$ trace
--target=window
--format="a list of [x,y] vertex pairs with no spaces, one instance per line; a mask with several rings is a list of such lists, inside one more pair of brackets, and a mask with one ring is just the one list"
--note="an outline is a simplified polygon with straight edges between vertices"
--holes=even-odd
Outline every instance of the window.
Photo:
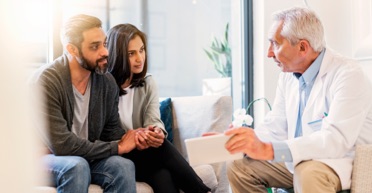
[[247,1],[239,0],[155,0],[139,0],[135,1],[129,0],[82,0],[78,1],[70,0],[56,0],[51,7],[52,21],[48,24],[52,30],[51,36],[52,48],[50,55],[55,58],[62,54],[62,50],[59,38],[59,33],[62,23],[71,16],[82,13],[96,16],[102,20],[105,31],[120,23],[132,23],[147,34],[148,40],[148,55],[149,73],[153,74],[158,85],[160,97],[195,96],[203,94],[203,79],[220,77],[204,50],[211,45],[213,37],[221,39],[224,35],[226,23],[230,24],[229,39],[231,45],[233,61],[232,93],[236,107],[244,105],[243,101],[252,99],[245,95],[254,83],[247,87],[243,85],[249,80],[242,77],[251,77],[253,74],[246,74],[246,65],[251,58],[247,58],[247,45],[242,43],[249,40],[243,30],[250,30],[240,23],[247,21],[242,14],[243,6],[247,6]]

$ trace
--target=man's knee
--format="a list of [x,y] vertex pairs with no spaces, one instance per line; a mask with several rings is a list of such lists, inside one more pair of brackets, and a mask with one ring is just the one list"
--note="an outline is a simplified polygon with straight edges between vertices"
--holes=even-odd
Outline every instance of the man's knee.
[[135,170],[134,163],[130,160],[127,159],[120,156],[111,156],[101,160],[97,160],[91,164],[92,170],[92,183],[99,185],[104,189],[104,192],[114,192],[131,193],[136,192]]
[[90,179],[90,169],[89,164],[84,158],[76,156],[72,156],[66,164],[64,171],[65,174],[69,174],[77,176],[84,178]]
[[72,186],[81,186],[82,188],[86,188],[89,186],[91,178],[89,164],[84,158],[76,156],[70,156],[69,158],[65,160],[66,162],[65,163],[58,172],[57,177],[56,175],[57,180],[56,185],[59,186],[63,184],[69,183]]
[[318,177],[319,179],[321,175],[319,172],[319,168],[317,168],[314,164],[316,163],[313,161],[306,161],[302,162],[295,167],[294,174],[294,181],[298,182],[301,184],[305,183],[309,183],[312,181],[317,180]]
[[112,156],[108,159],[107,166],[108,166],[110,171],[111,171],[116,175],[125,177],[130,178],[134,178],[135,174],[135,167],[134,163],[130,160],[122,157],[120,156]]
[[299,189],[303,189],[312,188],[310,187],[305,187],[308,186],[317,186],[317,185],[326,187],[331,188],[336,190],[340,190],[341,186],[340,181],[337,174],[333,171],[334,170],[325,164],[318,161],[304,161],[296,166],[295,168],[294,175],[294,186],[297,186],[297,188],[302,187]]

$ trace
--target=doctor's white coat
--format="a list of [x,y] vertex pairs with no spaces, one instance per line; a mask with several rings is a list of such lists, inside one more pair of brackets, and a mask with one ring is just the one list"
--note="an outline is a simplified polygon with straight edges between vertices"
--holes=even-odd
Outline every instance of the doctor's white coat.
[[372,143],[372,87],[368,78],[364,73],[360,66],[354,61],[343,57],[334,53],[327,47],[320,69],[319,73],[315,81],[303,113],[302,124],[303,136],[298,138],[294,138],[295,134],[297,119],[299,102],[299,86],[298,79],[291,73],[281,73],[279,78],[273,110],[267,114],[263,123],[256,128],[255,131],[259,138],[264,141],[284,141],[288,144],[294,161],[286,164],[288,169],[293,172],[293,168],[302,161],[307,160],[317,160],[322,162],[333,168],[338,175],[341,181],[343,189],[350,189],[353,157],[354,157],[355,145]]

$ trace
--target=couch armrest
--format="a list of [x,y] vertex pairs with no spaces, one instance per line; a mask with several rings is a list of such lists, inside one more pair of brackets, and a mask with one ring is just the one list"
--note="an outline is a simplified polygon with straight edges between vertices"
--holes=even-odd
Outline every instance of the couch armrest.
[[[180,97],[172,97],[173,117],[173,130],[174,144],[183,156],[188,159],[186,150],[184,140],[190,138],[199,137],[206,132],[222,132],[227,129],[232,120],[232,100],[231,96],[224,96],[210,95],[208,96]],[[215,187],[211,186],[213,193],[225,193],[229,191],[229,185],[226,173],[226,163],[223,162],[211,164],[215,173],[218,185]]]
[[371,162],[372,158],[372,144],[368,144],[370,145],[359,145],[356,147],[355,160],[354,158],[352,177],[351,189],[351,193],[368,193],[372,192],[372,173],[371,175],[372,166]]
[[202,133],[209,132],[222,132],[227,129],[232,120],[232,100],[230,96],[222,96],[214,95],[210,96],[204,96],[182,97],[172,97],[173,119],[173,125],[174,143],[177,148],[187,160],[187,154],[184,142],[184,140],[189,138],[200,137]]

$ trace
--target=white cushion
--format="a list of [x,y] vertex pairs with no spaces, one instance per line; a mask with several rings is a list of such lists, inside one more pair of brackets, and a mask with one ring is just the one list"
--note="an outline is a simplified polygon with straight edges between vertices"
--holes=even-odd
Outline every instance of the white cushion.
[[[137,192],[142,193],[154,193],[151,187],[147,184],[143,182],[136,182],[136,184]],[[36,187],[36,189],[35,193],[57,193],[57,192],[56,188],[52,187],[44,186],[38,186],[40,187]],[[89,193],[103,193],[103,191],[101,187],[97,185],[93,184],[92,183],[89,187]]]
[[232,101],[230,96],[222,96],[214,95],[212,96],[205,96],[183,97],[172,97],[173,117],[173,125],[174,143],[178,150],[180,150],[181,154],[187,159],[187,153],[185,147],[184,140],[190,138],[201,136],[202,133],[215,131],[216,132],[222,132],[227,129],[232,119]]
[[214,190],[217,188],[218,184],[215,172],[212,166],[208,164],[204,164],[206,165],[200,165],[193,167],[194,170],[202,180],[206,186],[207,186],[213,190]]

